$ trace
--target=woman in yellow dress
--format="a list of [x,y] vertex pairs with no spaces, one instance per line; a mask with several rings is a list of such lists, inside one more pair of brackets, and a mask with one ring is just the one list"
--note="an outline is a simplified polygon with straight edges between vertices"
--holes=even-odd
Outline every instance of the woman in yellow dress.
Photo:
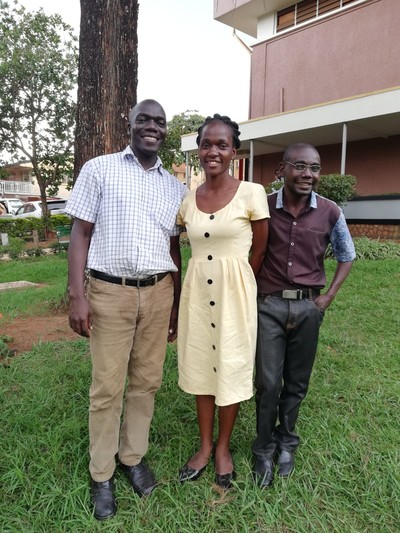
[[[205,469],[214,449],[216,483],[224,489],[229,489],[235,476],[234,465],[230,450],[230,440],[241,401],[251,398],[253,394],[253,372],[256,343],[257,317],[255,276],[262,264],[267,246],[269,213],[266,194],[262,185],[237,180],[229,174],[230,163],[240,145],[238,125],[229,118],[217,114],[207,118],[198,131],[197,143],[200,161],[206,176],[205,182],[187,195],[182,204],[178,217],[178,223],[185,227],[192,247],[192,252],[181,293],[178,330],[178,351],[179,385],[184,391],[195,395],[200,436],[200,448],[179,471],[179,478],[182,482],[197,479]],[[218,434],[214,448],[213,426],[216,408],[218,408]]]

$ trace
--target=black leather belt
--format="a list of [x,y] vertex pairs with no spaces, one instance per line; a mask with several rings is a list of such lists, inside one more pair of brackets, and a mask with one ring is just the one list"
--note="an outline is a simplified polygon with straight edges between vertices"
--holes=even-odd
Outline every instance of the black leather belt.
[[139,288],[155,285],[157,282],[162,280],[169,273],[167,272],[160,273],[146,278],[138,279],[111,276],[105,273],[92,269],[90,269],[90,275],[94,278],[111,283],[117,284],[121,285],[132,286]]
[[278,291],[263,295],[259,296],[270,296],[279,297],[285,299],[299,300],[304,299],[313,299],[320,295],[320,289],[305,288],[303,289],[298,289]]

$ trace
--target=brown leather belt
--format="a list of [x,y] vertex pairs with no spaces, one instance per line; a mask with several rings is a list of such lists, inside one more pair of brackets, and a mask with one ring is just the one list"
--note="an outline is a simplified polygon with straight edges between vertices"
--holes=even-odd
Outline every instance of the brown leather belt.
[[133,286],[139,288],[151,286],[162,280],[169,272],[164,272],[153,275],[146,278],[138,279],[129,278],[121,277],[115,277],[99,271],[90,268],[90,275],[94,278],[111,283],[127,286]]

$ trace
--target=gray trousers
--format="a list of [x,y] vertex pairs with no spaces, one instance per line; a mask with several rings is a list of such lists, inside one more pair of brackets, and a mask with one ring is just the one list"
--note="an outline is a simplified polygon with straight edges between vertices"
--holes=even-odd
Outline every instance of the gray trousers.
[[319,330],[323,317],[323,311],[316,306],[311,299],[291,300],[273,296],[258,297],[258,329],[255,384],[256,390],[257,436],[252,447],[254,455],[261,459],[271,459],[276,450],[294,451],[299,443],[299,437],[295,432],[295,426],[301,403],[306,395],[317,349]]

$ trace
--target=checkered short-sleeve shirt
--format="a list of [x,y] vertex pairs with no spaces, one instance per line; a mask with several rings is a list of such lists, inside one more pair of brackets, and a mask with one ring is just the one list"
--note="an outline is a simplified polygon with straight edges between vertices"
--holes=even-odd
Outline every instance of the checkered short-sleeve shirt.
[[97,157],[87,162],[82,168],[67,204],[66,211],[72,216],[93,223],[94,227],[88,255],[87,267],[116,276],[134,277],[168,271],[178,270],[170,257],[170,237],[179,234],[179,228],[176,224],[176,217],[180,204],[187,192],[187,188],[163,168],[159,157],[155,166],[147,170],[143,169],[129,146],[123,152]]

